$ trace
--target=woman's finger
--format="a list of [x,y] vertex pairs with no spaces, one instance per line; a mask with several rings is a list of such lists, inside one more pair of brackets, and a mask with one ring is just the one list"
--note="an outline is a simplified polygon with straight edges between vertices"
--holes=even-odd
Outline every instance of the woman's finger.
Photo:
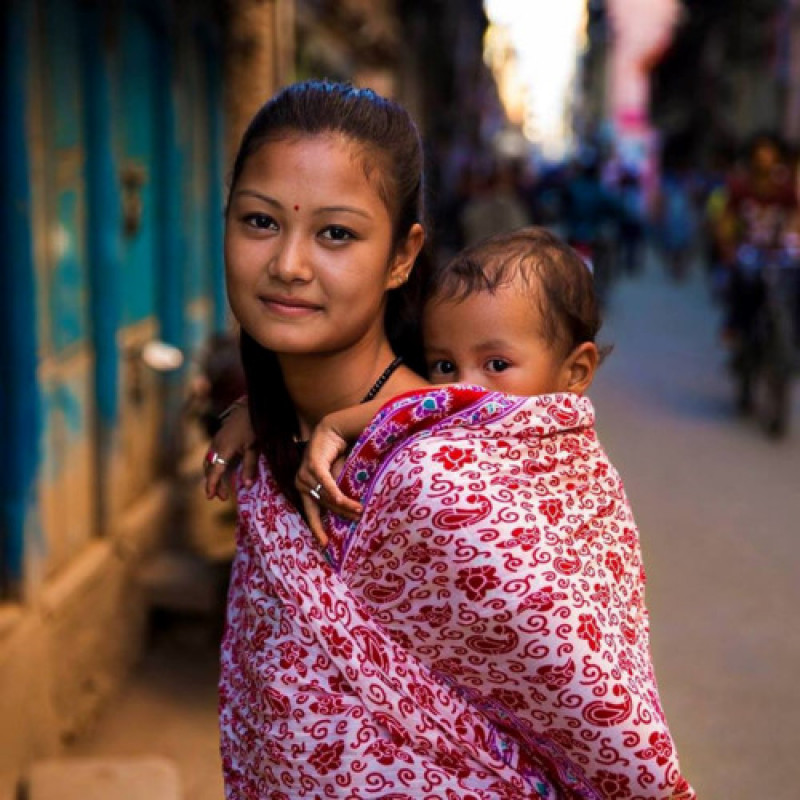
[[309,494],[305,492],[301,494],[301,499],[304,509],[306,518],[310,529],[322,548],[327,545],[328,539],[322,524],[320,507],[317,503]]
[[210,500],[215,496],[227,501],[229,494],[229,488],[225,483],[226,472],[239,458],[247,456],[248,448],[254,443],[254,435],[250,423],[248,409],[244,406],[236,406],[227,416],[222,426],[214,436],[206,456],[206,495]]
[[357,502],[348,498],[344,494],[339,491],[336,497],[329,497],[326,488],[319,491],[321,495],[320,505],[332,512],[351,521],[355,521],[359,519],[363,510],[361,505]]
[[[320,491],[323,505],[330,510],[349,519],[357,519],[363,510],[361,504],[345,495],[339,487],[330,471],[329,465],[323,461],[315,465],[310,465],[307,472],[311,479],[312,488],[321,487]],[[318,476],[318,481],[314,481],[314,476]]]
[[339,488],[330,474],[320,475],[318,479],[308,467],[303,464],[297,474],[295,484],[302,496],[308,495],[317,507],[321,507],[347,519],[353,521],[359,518],[363,510],[361,504],[347,497]]
[[316,487],[317,483],[315,476],[310,471],[305,461],[304,460],[301,464],[295,477],[295,486],[302,496],[307,494]]
[[258,472],[258,451],[256,447],[252,445],[245,448],[242,461],[242,479],[245,487],[250,488],[256,480]]
[[212,443],[204,458],[205,487],[205,491],[207,499],[212,499],[217,496],[221,499],[227,499],[227,488],[224,482],[224,477],[227,469],[234,457],[226,457],[217,450]]

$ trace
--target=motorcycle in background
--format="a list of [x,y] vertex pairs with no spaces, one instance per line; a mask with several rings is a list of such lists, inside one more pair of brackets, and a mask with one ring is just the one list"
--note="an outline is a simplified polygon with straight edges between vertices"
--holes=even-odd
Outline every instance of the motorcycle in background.
[[741,282],[739,291],[747,291],[749,312],[743,322],[738,350],[733,366],[737,384],[739,407],[746,412],[752,412],[762,422],[768,434],[774,438],[782,438],[788,433],[791,413],[791,387],[798,364],[798,317],[800,310],[800,235],[788,234],[775,246],[744,244],[737,249],[737,280]]

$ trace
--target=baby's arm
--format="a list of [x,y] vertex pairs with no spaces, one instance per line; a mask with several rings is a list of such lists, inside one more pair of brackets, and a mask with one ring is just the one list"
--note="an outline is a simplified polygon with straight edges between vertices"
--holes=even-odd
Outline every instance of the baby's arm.
[[[321,506],[350,520],[357,520],[362,512],[361,504],[345,495],[336,484],[334,472],[338,475],[344,455],[386,401],[379,399],[331,413],[323,418],[314,429],[310,438],[296,478],[296,485],[300,493],[310,528],[322,545],[328,541],[321,524]],[[313,490],[321,497],[318,501],[310,495]]]

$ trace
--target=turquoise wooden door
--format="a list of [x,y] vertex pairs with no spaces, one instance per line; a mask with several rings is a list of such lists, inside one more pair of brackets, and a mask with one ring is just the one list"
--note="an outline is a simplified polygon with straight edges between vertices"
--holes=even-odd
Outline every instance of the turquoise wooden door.
[[180,259],[172,244],[180,238],[180,218],[175,216],[175,184],[180,178],[171,157],[174,152],[172,78],[169,55],[171,44],[161,9],[164,4],[131,0],[123,5],[118,28],[120,35],[117,57],[115,103],[115,148],[121,197],[122,235],[120,278],[121,314],[118,342],[121,349],[119,442],[114,507],[122,512],[146,492],[161,468],[160,441],[163,412],[163,380],[142,362],[142,349],[151,340],[176,339],[171,332],[176,304],[179,312],[180,298],[175,298],[173,287],[181,271]]

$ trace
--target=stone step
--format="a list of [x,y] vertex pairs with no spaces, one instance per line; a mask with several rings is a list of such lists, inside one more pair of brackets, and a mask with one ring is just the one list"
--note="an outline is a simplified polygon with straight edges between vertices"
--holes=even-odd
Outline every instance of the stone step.
[[48,759],[34,763],[30,770],[24,797],[28,800],[183,800],[179,776],[176,766],[166,758],[154,756],[137,757]]

